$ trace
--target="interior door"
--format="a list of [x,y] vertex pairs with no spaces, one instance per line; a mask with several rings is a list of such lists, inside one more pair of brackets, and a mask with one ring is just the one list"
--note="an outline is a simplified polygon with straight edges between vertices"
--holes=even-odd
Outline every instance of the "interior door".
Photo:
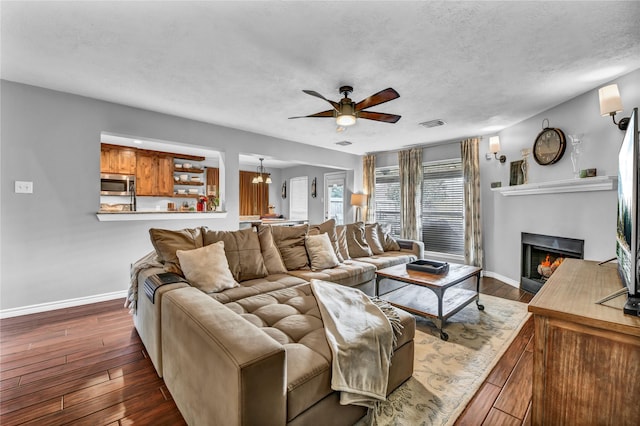
[[335,173],[329,173],[325,174],[324,193],[324,203],[325,219],[335,219],[336,224],[344,224],[345,199],[346,172],[337,172]]

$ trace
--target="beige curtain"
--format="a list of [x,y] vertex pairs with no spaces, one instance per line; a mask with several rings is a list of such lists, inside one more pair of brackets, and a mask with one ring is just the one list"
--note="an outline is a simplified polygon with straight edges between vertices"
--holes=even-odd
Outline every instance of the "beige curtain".
[[422,171],[422,148],[412,148],[412,149],[400,151],[398,153],[401,205],[401,238],[411,239],[421,241],[422,239],[422,233],[421,226],[422,222],[421,213],[423,172]]
[[465,263],[471,265],[482,267],[483,263],[482,230],[480,192],[481,192],[480,183],[479,156],[479,141],[476,137],[461,141],[462,166],[464,185],[463,193],[464,205],[465,237]]
[[363,191],[367,196],[367,204],[365,208],[365,213],[364,218],[366,223],[374,223],[376,219],[375,216],[375,155],[365,155],[363,158]]

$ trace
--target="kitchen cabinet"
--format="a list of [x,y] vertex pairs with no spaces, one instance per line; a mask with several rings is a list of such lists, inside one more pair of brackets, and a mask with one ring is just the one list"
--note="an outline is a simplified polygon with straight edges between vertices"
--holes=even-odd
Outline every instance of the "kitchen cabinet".
[[101,144],[101,162],[100,169],[101,173],[110,174],[135,175],[136,171],[136,149],[106,144]]
[[138,150],[136,161],[136,195],[141,196],[173,196],[173,158],[169,155],[159,153],[151,151]]

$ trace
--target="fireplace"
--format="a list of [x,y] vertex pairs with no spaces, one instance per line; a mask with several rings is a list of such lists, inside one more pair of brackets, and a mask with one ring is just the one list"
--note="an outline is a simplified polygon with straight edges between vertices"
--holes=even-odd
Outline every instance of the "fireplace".
[[570,258],[583,259],[584,253],[584,240],[528,233],[523,232],[521,235],[522,255],[522,268],[520,288],[531,293],[537,293],[543,285],[565,258]]

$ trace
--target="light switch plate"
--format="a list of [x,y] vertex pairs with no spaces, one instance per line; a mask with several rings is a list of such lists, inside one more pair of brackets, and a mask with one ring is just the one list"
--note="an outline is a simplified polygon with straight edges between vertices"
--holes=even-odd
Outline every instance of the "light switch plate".
[[15,193],[19,193],[32,194],[33,192],[33,182],[27,181],[15,181]]

